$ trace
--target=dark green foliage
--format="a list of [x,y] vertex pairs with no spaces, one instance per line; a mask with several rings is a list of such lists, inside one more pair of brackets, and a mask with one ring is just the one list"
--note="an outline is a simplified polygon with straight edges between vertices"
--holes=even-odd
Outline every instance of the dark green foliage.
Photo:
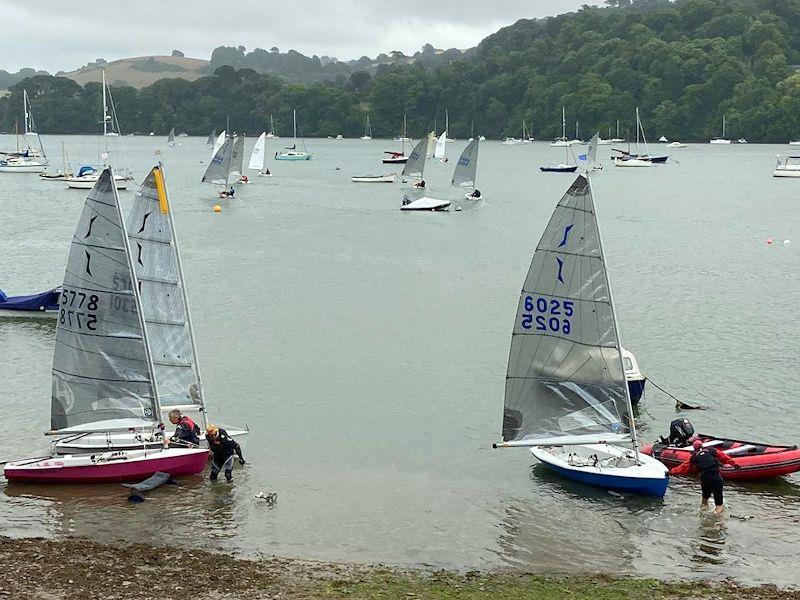
[[[639,106],[648,134],[686,140],[706,140],[720,133],[722,114],[727,116],[728,136],[779,142],[800,136],[800,31],[800,0],[613,0],[603,7],[584,6],[580,11],[551,18],[520,21],[497,32],[468,53],[441,52],[427,45],[411,59],[396,51],[373,60],[366,57],[347,63],[272,49],[246,52],[244,47],[216,48],[212,57],[213,75],[193,82],[167,78],[141,90],[113,89],[123,130],[165,134],[171,127],[199,135],[224,128],[227,115],[234,130],[255,134],[267,128],[271,112],[282,135],[290,134],[292,109],[297,108],[304,136],[361,135],[364,115],[369,111],[375,136],[391,136],[400,132],[403,114],[408,113],[409,134],[418,138],[438,124],[441,131],[446,108],[450,113],[450,136],[468,137],[473,120],[475,133],[495,137],[520,134],[522,121],[533,121],[533,135],[547,139],[560,134],[561,106],[566,106],[569,131],[579,119],[584,137],[597,130],[605,135],[620,119],[622,131],[633,130],[634,108]],[[36,76],[12,87],[12,93],[0,100],[0,128],[10,130],[21,112],[21,86],[28,88],[41,132],[92,132],[97,129],[99,93],[96,83],[83,88],[60,78]]]

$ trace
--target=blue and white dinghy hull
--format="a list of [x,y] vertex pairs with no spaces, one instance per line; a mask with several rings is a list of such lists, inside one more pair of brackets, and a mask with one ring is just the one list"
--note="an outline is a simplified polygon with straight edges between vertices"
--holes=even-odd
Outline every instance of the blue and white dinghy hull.
[[668,484],[667,468],[658,461],[649,456],[637,452],[639,464],[634,460],[633,450],[607,444],[587,444],[581,445],[546,447],[531,447],[531,453],[549,469],[563,476],[586,484],[605,489],[661,497],[665,494]]

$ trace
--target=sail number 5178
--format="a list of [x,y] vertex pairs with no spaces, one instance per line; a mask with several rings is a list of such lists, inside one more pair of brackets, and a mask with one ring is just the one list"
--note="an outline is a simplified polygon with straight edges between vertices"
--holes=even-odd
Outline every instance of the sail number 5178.
[[571,331],[571,324],[570,319],[574,314],[574,301],[552,298],[526,296],[524,300],[524,308],[526,312],[522,313],[521,325],[524,329],[557,333],[569,335]]

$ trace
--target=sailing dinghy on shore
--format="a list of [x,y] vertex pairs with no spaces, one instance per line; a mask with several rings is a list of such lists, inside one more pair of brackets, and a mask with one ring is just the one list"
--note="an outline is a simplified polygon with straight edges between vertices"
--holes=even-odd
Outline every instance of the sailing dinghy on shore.
[[589,177],[580,175],[573,183],[557,205],[537,247],[522,289],[513,330],[506,381],[502,438],[494,447],[529,447],[532,454],[548,468],[565,477],[598,487],[662,497],[668,485],[667,469],[656,460],[638,451],[635,423],[623,364],[622,349]]

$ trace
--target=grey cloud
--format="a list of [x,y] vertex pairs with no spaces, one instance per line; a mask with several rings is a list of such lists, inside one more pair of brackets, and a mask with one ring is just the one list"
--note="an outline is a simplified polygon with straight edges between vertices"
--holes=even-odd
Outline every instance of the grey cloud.
[[292,48],[307,54],[328,55],[348,59],[395,50],[412,53],[426,43],[445,48],[474,46],[485,36],[519,19],[557,14],[578,9],[586,0],[494,0],[490,2],[455,0],[408,0],[396,3],[383,0],[298,0],[288,3],[241,0],[223,3],[218,0],[109,2],[104,3],[45,0],[23,3],[12,0],[0,0],[0,10],[3,14],[3,34],[0,38],[0,67],[10,71],[29,66],[55,71],[73,69],[99,57],[109,60],[138,55],[164,54],[176,48],[193,57],[208,58],[212,49],[221,45],[269,48],[276,45],[284,51]]

